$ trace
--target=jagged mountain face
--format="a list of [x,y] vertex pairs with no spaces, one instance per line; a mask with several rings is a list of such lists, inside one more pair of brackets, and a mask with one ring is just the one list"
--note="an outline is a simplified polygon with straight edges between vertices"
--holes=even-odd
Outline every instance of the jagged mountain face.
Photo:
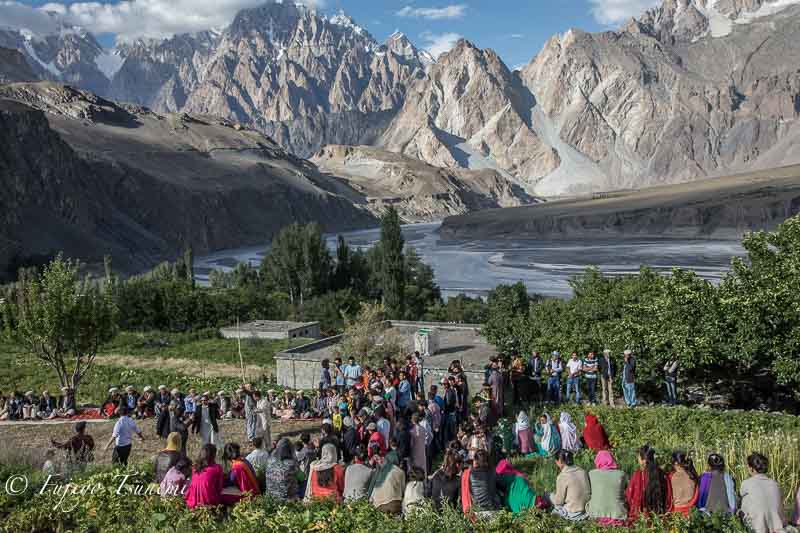
[[[540,54],[522,71],[522,77],[535,96],[543,113],[552,120],[561,141],[587,158],[595,178],[583,186],[584,190],[635,188],[659,183],[683,181],[766,165],[791,131],[800,111],[800,72],[796,67],[800,51],[800,6],[792,6],[775,14],[743,23],[732,23],[729,34],[715,36],[701,26],[694,32],[675,32],[673,22],[683,20],[668,8],[676,3],[668,0],[655,19],[652,12],[645,15],[646,25],[634,20],[624,31],[596,34],[574,31],[551,39]],[[568,176],[558,172],[537,184],[537,190],[545,194],[557,194],[570,184]],[[795,152],[785,163],[800,160],[800,150]],[[659,31],[653,32],[653,19],[662,21]],[[683,18],[695,3],[683,4]]]
[[532,127],[531,112],[535,102],[528,89],[523,86],[518,76],[510,71],[492,50],[480,50],[466,40],[461,40],[454,49],[442,56],[429,69],[425,78],[417,82],[409,89],[404,107],[381,138],[380,143],[383,147],[443,167],[493,168],[528,184],[558,167],[558,154],[543,143]]
[[0,278],[9,266],[62,252],[92,264],[101,264],[103,255],[110,254],[123,271],[134,272],[175,255],[188,245],[199,253],[267,242],[283,227],[293,222],[318,222],[328,231],[362,228],[375,225],[376,219],[345,196],[341,184],[318,172],[316,167],[291,155],[262,134],[223,119],[182,114],[158,114],[137,105],[119,105],[86,92],[49,82],[0,86],[0,268]]

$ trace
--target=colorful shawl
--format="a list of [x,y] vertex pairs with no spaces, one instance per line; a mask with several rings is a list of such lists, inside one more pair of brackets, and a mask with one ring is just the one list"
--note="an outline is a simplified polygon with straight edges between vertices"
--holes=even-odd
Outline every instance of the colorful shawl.
[[231,464],[231,477],[234,482],[241,492],[256,495],[260,495],[260,489],[255,472],[250,464],[246,461],[242,459],[234,459]]
[[585,417],[585,427],[583,433],[583,437],[587,447],[595,451],[612,449],[604,428],[599,422],[597,417],[588,413]]

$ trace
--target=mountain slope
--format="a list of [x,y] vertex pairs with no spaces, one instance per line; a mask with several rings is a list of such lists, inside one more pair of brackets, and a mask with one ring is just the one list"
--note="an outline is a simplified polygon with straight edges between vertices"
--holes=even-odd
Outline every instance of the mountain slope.
[[0,251],[0,270],[61,251],[94,264],[110,253],[123,271],[137,271],[190,246],[198,253],[268,241],[281,227],[293,222],[317,221],[327,230],[368,227],[376,220],[345,198],[328,190],[331,179],[318,173],[315,167],[290,155],[263,135],[227,121],[183,114],[157,114],[143,107],[118,105],[91,94],[51,83],[0,85],[0,205],[3,217]]
[[38,78],[22,54],[16,50],[0,47],[0,84],[30,81],[36,81]]
[[534,201],[524,191],[496,171],[489,169],[481,170],[445,169],[426,164],[416,159],[366,146],[344,146],[328,145],[311,159],[320,169],[342,180],[362,195],[357,201],[365,203],[370,211],[378,215],[389,205],[394,205],[405,222],[418,222],[442,219],[447,216],[483,209],[524,205]]

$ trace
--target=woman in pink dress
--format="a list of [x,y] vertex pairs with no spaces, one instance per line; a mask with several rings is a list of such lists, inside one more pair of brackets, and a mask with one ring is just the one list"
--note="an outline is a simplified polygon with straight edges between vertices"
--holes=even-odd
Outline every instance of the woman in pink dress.
[[222,494],[224,482],[224,473],[222,467],[215,461],[217,449],[214,445],[209,443],[203,446],[200,456],[194,465],[190,484],[184,496],[188,508],[217,506],[222,504]]
[[525,455],[532,453],[534,453],[533,438],[533,433],[530,426],[529,419],[525,411],[520,411],[517,417],[517,420],[514,426],[514,438],[518,445],[520,454]]

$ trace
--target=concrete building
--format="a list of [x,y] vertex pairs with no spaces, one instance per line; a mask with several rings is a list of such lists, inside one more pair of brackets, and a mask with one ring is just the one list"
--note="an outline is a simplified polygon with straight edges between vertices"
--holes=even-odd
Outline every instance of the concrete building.
[[239,325],[238,330],[235,325],[220,329],[220,332],[223,338],[234,339],[240,335],[242,339],[294,339],[298,338],[319,339],[321,336],[319,322],[305,322],[307,323],[284,321],[255,321]]
[[[447,373],[447,369],[453,360],[461,361],[469,382],[470,390],[477,392],[484,382],[484,369],[490,358],[498,354],[496,348],[485,340],[480,332],[480,325],[419,322],[389,321],[388,326],[400,332],[407,341],[407,353],[414,353],[414,334],[422,328],[436,328],[438,335],[438,348],[434,355],[423,357],[423,374],[426,388],[433,383],[438,383]],[[334,336],[276,353],[277,381],[279,385],[294,389],[315,389],[319,386],[320,364],[323,359],[333,360],[337,355],[336,346],[342,341],[342,336]]]

